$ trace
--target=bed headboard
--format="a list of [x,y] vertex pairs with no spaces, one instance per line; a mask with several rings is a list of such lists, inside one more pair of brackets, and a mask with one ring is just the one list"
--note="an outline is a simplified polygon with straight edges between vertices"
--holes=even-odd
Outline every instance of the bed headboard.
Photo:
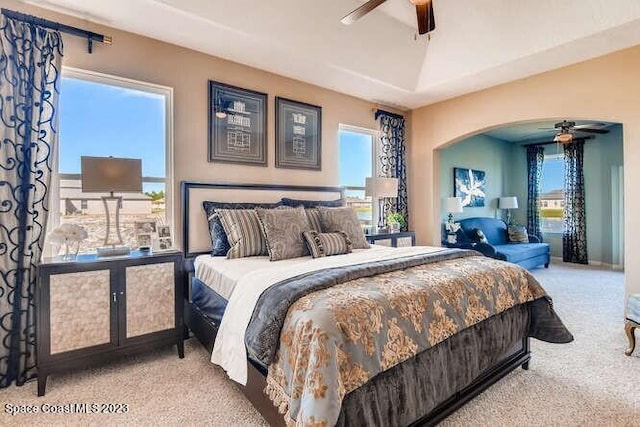
[[254,202],[259,203],[278,202],[283,197],[312,200],[334,200],[344,196],[344,188],[338,187],[255,184],[221,183],[213,183],[182,181],[181,186],[182,248],[186,259],[202,254],[210,252],[211,248],[207,219],[202,205],[202,201],[237,202]]

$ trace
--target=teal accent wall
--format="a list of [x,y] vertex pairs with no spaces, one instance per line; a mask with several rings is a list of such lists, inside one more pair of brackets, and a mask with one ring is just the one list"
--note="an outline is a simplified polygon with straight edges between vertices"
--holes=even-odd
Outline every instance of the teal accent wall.
[[440,155],[441,190],[442,200],[441,218],[446,221],[448,214],[444,203],[446,198],[454,196],[453,169],[457,167],[474,169],[486,172],[486,194],[484,207],[465,207],[463,213],[454,214],[455,220],[471,217],[496,217],[497,199],[502,196],[509,195],[504,192],[510,172],[510,153],[514,144],[484,135],[476,135],[441,150]]
[[[517,196],[520,209],[512,210],[513,223],[526,224],[527,189],[526,150],[523,145],[537,141],[528,141],[520,143],[508,142],[482,135],[477,135],[441,150],[441,194],[443,199],[441,215],[444,222],[448,214],[444,206],[444,199],[449,196],[453,196],[453,167],[463,167],[484,170],[487,176],[486,203],[484,208],[465,208],[463,213],[454,215],[456,220],[469,217],[502,217],[504,212],[497,210],[497,199],[501,196]],[[587,216],[587,236],[589,260],[609,264],[614,263],[614,220],[612,220],[612,167],[623,165],[623,147],[622,124],[609,127],[610,133],[603,135],[595,135],[595,139],[587,140],[585,144],[585,157],[584,164]],[[551,245],[552,256],[562,257],[562,235],[545,233],[544,240]],[[545,154],[563,153],[561,145],[546,145]]]

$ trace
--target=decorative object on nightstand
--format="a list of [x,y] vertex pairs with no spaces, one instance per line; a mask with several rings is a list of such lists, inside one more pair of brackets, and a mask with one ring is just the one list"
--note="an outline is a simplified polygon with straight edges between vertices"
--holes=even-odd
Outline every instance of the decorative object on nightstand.
[[398,198],[398,178],[378,177],[367,177],[365,184],[365,196],[369,196],[378,200],[378,231],[386,230],[386,227],[384,215],[384,198]]
[[[120,233],[120,212],[122,201],[122,196],[114,196],[114,192],[125,192],[142,193],[142,170],[140,159],[132,159],[108,157],[95,157],[81,156],[81,162],[82,192],[109,192],[111,196],[102,196],[106,217],[105,246],[97,248],[98,256],[106,256],[125,255],[130,252],[130,248],[123,245],[123,240]],[[115,228],[117,240],[111,241],[111,225],[109,204],[114,205],[115,219]]]
[[459,228],[459,224],[454,223],[453,213],[459,213],[463,212],[463,207],[461,198],[457,197],[449,197],[446,199],[445,206],[448,213],[449,211],[447,223],[445,223],[445,227],[447,234],[447,242],[452,244],[456,244],[456,234]]
[[50,244],[57,245],[57,249],[53,250],[58,255],[60,248],[64,246],[64,254],[62,254],[62,259],[67,260],[75,259],[80,249],[80,243],[88,237],[87,231],[82,226],[71,223],[65,223],[57,227],[47,236],[47,240]]
[[625,329],[629,342],[629,348],[625,352],[626,356],[631,356],[636,346],[636,341],[634,333],[637,328],[640,328],[640,294],[630,295],[627,305],[627,315],[625,321]]
[[396,233],[400,231],[405,225],[406,227],[406,222],[404,217],[401,213],[396,212],[390,213],[387,217],[387,223],[390,228],[390,232]]
[[498,207],[500,209],[506,210],[506,224],[511,226],[511,214],[510,209],[518,209],[518,202],[517,197],[513,196],[508,196],[506,197],[500,197]]
[[375,244],[384,246],[397,247],[415,246],[415,232],[411,231],[404,231],[406,232],[387,233],[383,233],[371,234],[365,235],[367,242],[371,244]]
[[179,358],[184,358],[183,333],[183,283],[182,279],[183,257],[180,251],[169,251],[158,254],[143,254],[134,250],[128,257],[99,258],[94,254],[79,255],[74,262],[63,262],[47,259],[38,266],[36,300],[38,396],[44,396],[47,378],[51,374],[103,362],[124,355],[147,351],[152,348],[177,344]]

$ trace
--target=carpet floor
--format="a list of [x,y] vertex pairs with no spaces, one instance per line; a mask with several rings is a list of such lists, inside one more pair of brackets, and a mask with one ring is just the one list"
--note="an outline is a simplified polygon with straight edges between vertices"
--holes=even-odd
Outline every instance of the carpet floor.
[[[623,273],[556,262],[551,268],[534,270],[534,274],[553,298],[555,309],[576,338],[572,344],[558,345],[532,340],[532,360],[528,371],[517,369],[443,422],[444,426],[640,426],[640,348],[630,357],[623,355],[627,342],[623,327]],[[50,376],[45,397],[36,397],[36,382],[0,390],[0,425],[167,425],[262,426],[267,424],[220,369],[209,363],[209,356],[195,339],[186,342],[185,359],[179,359],[174,347],[128,358],[101,367]],[[93,404],[127,404],[127,414],[72,414],[42,413],[46,405]],[[7,405],[35,405],[39,413],[8,415]]]

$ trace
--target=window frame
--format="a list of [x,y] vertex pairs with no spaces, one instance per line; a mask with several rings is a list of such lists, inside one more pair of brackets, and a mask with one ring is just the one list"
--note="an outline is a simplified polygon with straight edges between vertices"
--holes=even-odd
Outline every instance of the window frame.
[[[547,161],[551,160],[555,161],[557,160],[561,160],[564,158],[564,154],[560,153],[556,153],[552,154],[544,154],[543,171],[544,174],[544,166]],[[558,235],[562,235],[565,231],[552,231],[546,230],[541,228],[541,234]],[[546,202],[542,201],[541,201],[539,209],[538,207],[540,218],[542,218],[542,204]],[[564,202],[561,202],[561,206],[564,210]],[[564,181],[562,187],[564,192]]]
[[[379,130],[340,123],[338,130],[338,144],[340,144],[340,132],[345,131],[363,134],[371,136],[372,150],[371,168],[373,177],[378,176],[379,166],[378,160],[380,132]],[[373,230],[377,227],[377,223],[379,207],[373,197],[371,197],[372,213],[371,226]],[[341,186],[344,188],[345,192],[350,190],[361,191],[366,191],[365,186]],[[338,160],[341,161],[340,157]]]
[[[174,182],[174,128],[173,99],[173,88],[156,84],[73,67],[62,66],[62,77],[77,79],[91,82],[151,93],[163,96],[165,100],[165,181],[165,221],[176,234],[175,221]],[[60,225],[59,150],[59,142],[54,148],[52,165],[51,182],[49,189],[49,199],[48,230],[52,230]],[[50,250],[46,247],[45,252],[47,256],[51,256]]]

